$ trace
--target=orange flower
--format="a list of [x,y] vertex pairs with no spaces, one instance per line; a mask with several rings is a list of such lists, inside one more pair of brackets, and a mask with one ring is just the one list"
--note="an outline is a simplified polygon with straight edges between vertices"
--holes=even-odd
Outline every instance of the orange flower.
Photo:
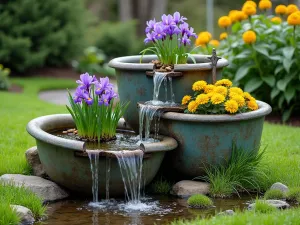
[[288,24],[291,25],[295,25],[293,26],[300,25],[300,13],[296,12],[295,12],[291,14],[290,14],[287,19]]
[[212,37],[212,36],[209,32],[205,31],[206,32],[200,32],[197,39],[196,38],[195,45],[198,46],[204,45],[208,44]]
[[245,14],[249,16],[257,14],[256,13],[256,9],[253,5],[249,4],[245,4],[242,9],[242,10]]
[[297,6],[298,5],[292,4],[291,4],[287,6],[287,15],[289,15],[299,10]]
[[216,48],[220,45],[220,42],[217,40],[212,40],[208,43],[211,45]]
[[279,17],[274,17],[270,20],[274,23],[279,24],[282,22],[282,19]]
[[246,5],[250,5],[256,8],[257,6],[256,2],[255,2],[251,0],[247,0],[244,4],[244,7]]
[[225,32],[224,32],[220,34],[220,40],[223,40],[227,38],[228,36],[229,35]]
[[232,10],[228,13],[230,14],[228,15],[231,20],[232,24],[233,23],[237,22],[237,17],[236,19],[238,10]]
[[259,3],[259,8],[262,10],[266,10],[271,8],[272,6],[272,2],[269,0],[261,0]]
[[278,5],[275,9],[275,13],[281,15],[287,14],[287,7],[284,5]]
[[246,44],[250,44],[255,43],[256,39],[256,35],[254,31],[248,30],[250,31],[246,31],[243,35],[243,39]]
[[232,23],[231,19],[229,19],[231,18],[227,16],[223,16],[219,18],[218,23],[219,27],[224,28],[225,28],[229,27]]

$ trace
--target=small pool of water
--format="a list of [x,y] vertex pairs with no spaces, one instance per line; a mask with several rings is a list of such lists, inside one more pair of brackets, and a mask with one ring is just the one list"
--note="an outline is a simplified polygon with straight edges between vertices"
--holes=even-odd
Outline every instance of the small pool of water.
[[221,211],[238,208],[242,210],[247,207],[247,202],[251,201],[251,196],[247,195],[240,198],[222,199],[215,199],[214,202],[215,207],[206,210],[187,208],[186,200],[168,196],[154,196],[145,198],[138,205],[128,204],[121,200],[110,200],[109,202],[103,201],[96,205],[92,204],[88,201],[82,200],[67,200],[56,203],[48,204],[48,219],[41,222],[35,223],[35,225],[40,225],[44,224],[53,225],[140,225],[167,224],[177,219],[192,219],[198,217],[196,216],[203,217],[212,216]]

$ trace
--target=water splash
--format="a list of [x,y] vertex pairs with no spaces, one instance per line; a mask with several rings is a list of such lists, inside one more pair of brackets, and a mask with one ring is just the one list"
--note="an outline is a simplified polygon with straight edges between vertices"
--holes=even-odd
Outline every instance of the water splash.
[[160,90],[161,85],[164,80],[166,79],[167,73],[157,72],[154,73],[153,82],[154,86],[153,93],[153,101],[159,101],[158,98]]
[[100,150],[86,150],[87,153],[90,161],[91,170],[92,174],[92,187],[93,201],[94,203],[98,203],[99,202],[98,195],[98,176],[99,158],[99,154],[104,151]]
[[[142,140],[148,141],[150,137],[150,129],[151,123],[154,117],[156,116],[158,108],[151,105],[146,105],[148,104],[142,105],[140,103],[139,108],[139,131],[140,141],[144,141]],[[145,136],[143,140],[143,138],[144,122],[145,120]]]
[[127,201],[133,204],[137,204],[140,203],[141,193],[142,170],[142,165],[144,152],[141,150],[136,150],[132,151],[122,151],[110,152],[116,156],[118,161],[122,178],[124,185],[125,192],[125,196],[127,199]]

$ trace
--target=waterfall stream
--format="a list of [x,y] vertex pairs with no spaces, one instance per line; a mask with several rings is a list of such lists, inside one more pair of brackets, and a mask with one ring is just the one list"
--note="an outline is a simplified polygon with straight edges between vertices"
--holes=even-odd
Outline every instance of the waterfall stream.
[[85,152],[87,152],[90,162],[91,169],[92,175],[92,187],[93,201],[94,203],[98,203],[99,202],[98,195],[98,178],[99,158],[99,154],[104,151],[100,150],[88,150]]

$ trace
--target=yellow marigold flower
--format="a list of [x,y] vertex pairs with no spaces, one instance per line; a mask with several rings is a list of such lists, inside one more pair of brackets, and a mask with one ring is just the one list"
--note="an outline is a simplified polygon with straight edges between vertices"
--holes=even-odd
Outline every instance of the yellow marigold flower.
[[217,86],[214,91],[216,93],[218,93],[226,97],[227,93],[227,88],[223,86]]
[[204,91],[206,94],[214,91],[215,90],[215,86],[211,84],[209,84],[205,86]]
[[189,95],[187,95],[183,97],[182,101],[182,105],[184,105],[188,103],[191,99],[191,96]]
[[231,87],[232,86],[232,82],[228,79],[220,79],[222,80],[218,80],[215,84],[217,86],[222,86]]
[[247,92],[244,92],[243,94],[244,98],[248,101],[252,100],[256,100]]
[[272,2],[269,0],[260,0],[259,4],[259,8],[262,10],[270,9],[272,6]]
[[208,103],[209,99],[209,96],[206,94],[201,94],[197,96],[195,102],[196,100],[197,104],[202,105]]
[[238,103],[234,100],[227,100],[224,105],[225,105],[225,110],[230,113],[236,113],[238,110]]
[[243,35],[243,39],[246,44],[250,44],[255,43],[256,39],[256,35],[254,31],[248,30],[250,31],[246,31]]
[[206,88],[207,82],[202,80],[201,81],[197,81],[192,85],[192,89],[193,91],[197,91],[204,90],[205,86]]
[[287,14],[287,7],[284,5],[278,5],[275,9],[275,13],[281,15]]
[[210,99],[214,94],[215,94],[213,91],[206,94]]
[[214,105],[219,104],[223,102],[224,102],[225,98],[222,94],[216,93],[214,93],[211,98],[211,100],[212,104],[216,104]]
[[247,19],[248,19],[248,15],[246,14],[242,11],[237,11],[236,14],[236,19],[237,21],[241,21]]
[[212,45],[212,46],[217,48],[220,44],[218,40],[212,40],[208,43],[211,45]]
[[247,0],[244,4],[244,5],[248,5],[247,4],[255,7],[256,9],[257,5],[256,2],[252,0]]
[[234,23],[237,21],[237,14],[238,10],[231,10],[228,15],[228,16],[233,24]]
[[279,24],[282,22],[282,19],[279,17],[274,17],[270,20],[274,23]]
[[289,15],[293,13],[298,11],[299,10],[297,6],[298,5],[292,4],[291,4],[287,6],[287,13],[286,11],[287,15]]
[[288,24],[291,25],[295,25],[293,26],[297,25],[300,25],[300,14],[296,12],[293,12],[295,13],[290,14],[287,19]]
[[228,27],[232,24],[232,22],[229,16],[223,16],[219,18],[218,23],[219,27],[223,28],[227,28]]
[[243,90],[241,88],[237,87],[231,87],[229,90],[230,93],[235,93],[239,95],[243,95]]
[[247,107],[251,110],[253,111],[258,109],[258,105],[256,101],[255,100],[251,100],[247,102]]
[[192,113],[194,113],[197,109],[199,105],[196,101],[191,101],[188,105],[188,111]]
[[224,32],[220,34],[220,40],[223,40],[227,38],[228,36],[229,35],[225,32]]
[[198,34],[198,38],[196,39],[195,44],[197,46],[204,45],[208,44],[212,37],[212,36],[209,32],[205,31],[206,32],[201,32]]
[[241,107],[245,105],[245,100],[243,96],[237,94],[233,95],[230,99],[231,99],[237,102],[239,106],[240,107]]
[[256,13],[256,9],[253,5],[249,4],[245,4],[242,9],[242,10],[245,14],[249,16],[257,14]]

